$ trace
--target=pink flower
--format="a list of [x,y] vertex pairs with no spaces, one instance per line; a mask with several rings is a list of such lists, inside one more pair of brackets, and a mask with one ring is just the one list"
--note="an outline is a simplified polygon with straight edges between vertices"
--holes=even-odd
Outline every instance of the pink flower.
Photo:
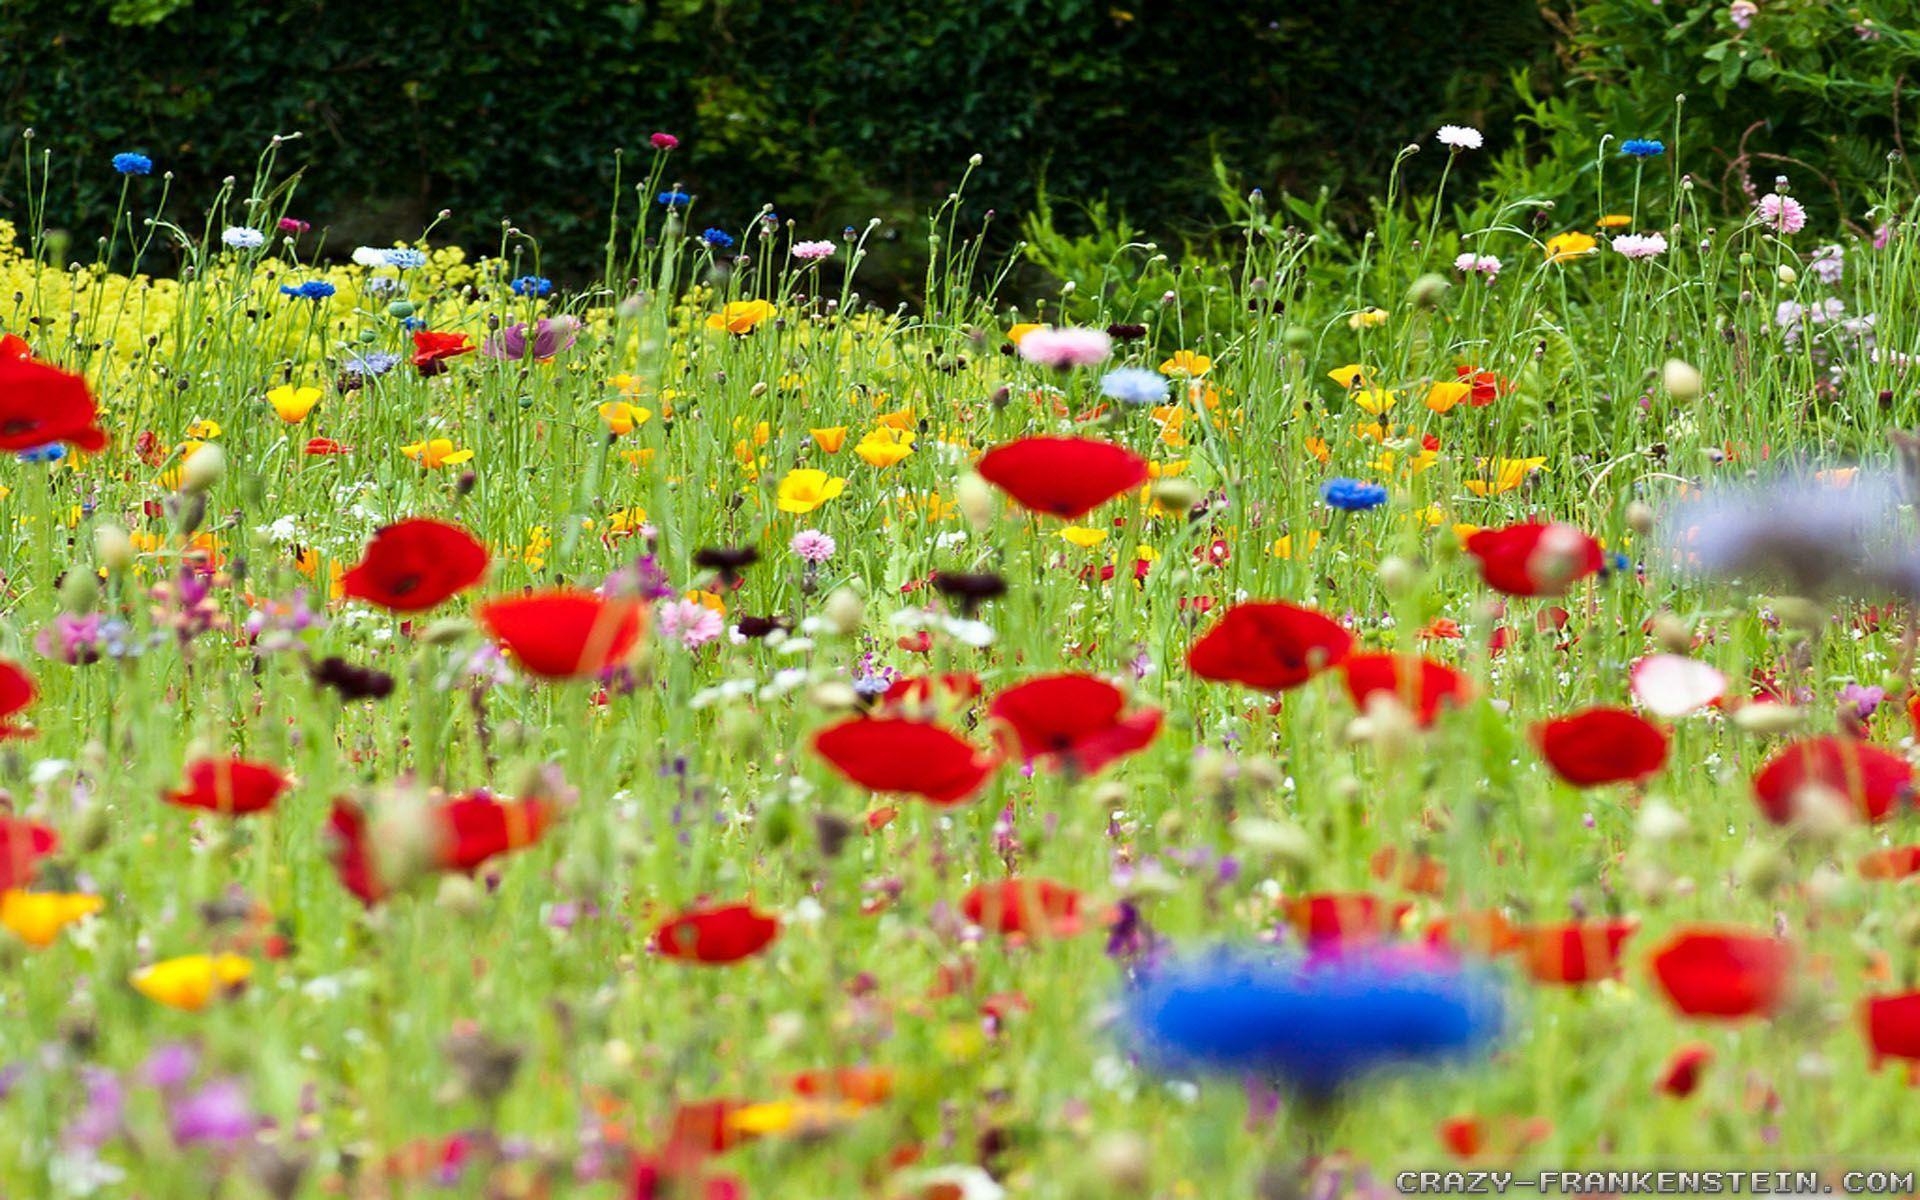
[[1492,255],[1479,255],[1469,252],[1464,252],[1456,257],[1454,264],[1456,270],[1463,273],[1479,273],[1485,276],[1489,283],[1493,281],[1502,268],[1501,259]]
[[1734,26],[1739,29],[1744,30],[1750,27],[1754,17],[1759,12],[1758,5],[1751,0],[1734,0],[1728,10],[1728,16]]
[[656,150],[665,151],[670,151],[678,147],[680,141],[676,136],[665,132],[656,132],[650,135],[650,143]]
[[719,612],[694,600],[678,599],[660,605],[656,612],[660,637],[668,639],[677,639],[686,649],[694,649],[719,637],[724,629],[724,620]]
[[307,233],[311,228],[310,223],[291,217],[280,217],[277,223],[277,227],[280,232],[298,235]]
[[1018,349],[1020,356],[1030,362],[1063,370],[1078,366],[1093,366],[1105,361],[1111,356],[1111,338],[1105,331],[1082,328],[1046,328],[1029,332],[1019,341]]
[[1769,192],[1756,203],[1756,214],[1761,223],[1784,235],[1790,235],[1804,228],[1807,218],[1806,209],[1793,197]]
[[837,248],[835,243],[829,240],[799,242],[792,247],[793,257],[806,261],[817,261],[832,256]]
[[790,545],[794,553],[809,564],[818,565],[823,564],[832,558],[837,549],[837,544],[832,537],[818,530],[809,529],[797,532],[792,539]]
[[1669,245],[1663,235],[1656,233],[1648,235],[1628,234],[1619,235],[1612,239],[1611,245],[1614,250],[1630,260],[1640,260],[1654,257],[1666,251]]

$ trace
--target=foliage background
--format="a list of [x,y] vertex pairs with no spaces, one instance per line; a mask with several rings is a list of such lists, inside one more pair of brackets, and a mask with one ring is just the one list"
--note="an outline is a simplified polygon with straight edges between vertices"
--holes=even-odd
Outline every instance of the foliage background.
[[[699,199],[694,222],[738,230],[767,202],[813,237],[880,217],[887,222],[865,270],[885,290],[910,294],[921,218],[954,186],[972,153],[985,156],[968,189],[979,210],[997,209],[1005,246],[1043,192],[1066,199],[1048,219],[1083,231],[1094,203],[1163,239],[1199,241],[1220,225],[1222,185],[1325,197],[1328,219],[1352,229],[1364,222],[1399,150],[1446,120],[1487,128],[1490,152],[1461,162],[1457,177],[1558,200],[1587,198],[1600,137],[1665,136],[1689,152],[1685,163],[1730,207],[1787,169],[1803,198],[1856,216],[1915,122],[1899,95],[1920,44],[1908,29],[1911,4],[1767,0],[1744,29],[1724,3],[1652,3],[1647,0],[1418,0],[1375,6],[1332,0],[1009,0],[978,6],[919,0],[584,0],[254,4],[236,0],[18,0],[0,8],[0,132],[14,148],[0,169],[0,218],[20,219],[26,199],[17,133],[31,125],[52,157],[50,223],[81,231],[105,227],[119,191],[106,154],[141,149],[173,173],[183,208],[203,205],[227,174],[245,175],[268,136],[300,129],[287,161],[305,167],[297,214],[331,229],[332,247],[415,237],[442,207],[455,214],[435,235],[483,251],[497,244],[503,217],[542,240],[548,274],[578,282],[599,263],[619,147],[637,164],[654,129],[683,137],[674,177]],[[1427,152],[1406,164],[1412,185],[1431,184],[1443,158]],[[1674,95],[1689,94],[1676,131]]]

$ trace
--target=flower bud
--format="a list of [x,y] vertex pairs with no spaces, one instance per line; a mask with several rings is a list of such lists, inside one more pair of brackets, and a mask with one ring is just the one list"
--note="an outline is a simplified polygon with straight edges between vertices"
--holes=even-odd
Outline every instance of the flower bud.
[[1697,368],[1680,359],[1668,359],[1664,365],[1662,371],[1663,384],[1667,392],[1677,401],[1687,402],[1697,399],[1703,392],[1703,378]]
[[1420,569],[1416,563],[1398,556],[1390,556],[1379,563],[1378,576],[1383,590],[1389,597],[1398,597],[1407,594],[1419,583]]
[[980,475],[969,473],[961,478],[956,485],[956,501],[963,516],[976,532],[985,532],[991,525],[997,514],[997,503],[992,487]]
[[1799,729],[1804,724],[1804,711],[1797,706],[1780,703],[1755,702],[1742,705],[1734,712],[1732,720],[1736,726],[1748,732],[1759,734],[1785,734]]
[[822,614],[831,629],[842,635],[850,635],[860,628],[864,620],[864,601],[857,593],[847,588],[841,588],[830,594],[824,606]]
[[1645,536],[1652,532],[1655,524],[1655,514],[1652,508],[1644,502],[1636,500],[1629,503],[1625,511],[1626,524],[1634,533]]
[[61,581],[59,595],[64,610],[75,615],[83,615],[94,611],[99,599],[99,588],[97,575],[93,570],[76,567],[67,571]]
[[190,494],[200,494],[206,492],[223,477],[226,469],[226,457],[223,449],[217,443],[206,443],[195,449],[183,462],[181,468],[181,490]]
[[1792,286],[1797,282],[1797,273],[1794,268],[1783,263],[1777,269],[1776,276],[1781,285]]
[[1417,278],[1409,288],[1407,295],[1408,302],[1418,309],[1432,309],[1438,307],[1453,284],[1447,277],[1438,273],[1427,273]]
[[94,528],[93,541],[96,557],[101,567],[114,574],[126,570],[134,563],[135,550],[128,532],[118,525],[105,524]]
[[1152,497],[1162,508],[1179,513],[1188,512],[1203,499],[1204,494],[1201,488],[1191,480],[1176,476],[1161,479],[1152,488]]

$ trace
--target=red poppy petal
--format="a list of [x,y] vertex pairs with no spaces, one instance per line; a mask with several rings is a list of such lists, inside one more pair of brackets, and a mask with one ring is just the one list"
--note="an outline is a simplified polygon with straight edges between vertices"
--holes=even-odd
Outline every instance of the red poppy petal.
[[976,465],[977,472],[1029,510],[1069,519],[1079,518],[1118,494],[1143,485],[1149,476],[1147,460],[1122,447],[1089,439],[1054,437],[1028,437],[996,447],[985,454]]
[[360,562],[342,576],[343,593],[398,612],[414,613],[429,610],[482,579],[490,561],[486,547],[459,525],[425,518],[411,518],[380,529],[369,543]]
[[492,601],[479,606],[478,617],[497,642],[510,651],[519,665],[533,675],[551,679],[593,676],[620,664],[634,650],[646,628],[646,610],[637,603],[606,599],[591,592],[573,589],[560,589]]
[[1565,782],[1577,787],[1590,787],[1619,782],[1633,782],[1652,776],[1664,766],[1668,753],[1668,737],[1659,727],[1627,709],[1597,707],[1538,725],[1534,732],[1535,743],[1548,764]]
[[996,764],[994,759],[944,728],[933,723],[890,717],[857,717],[821,731],[814,737],[814,749],[848,780],[876,792],[897,792],[919,796],[937,804],[952,804],[967,798],[985,782]]
[[1352,635],[1336,622],[1314,610],[1276,601],[1245,603],[1232,607],[1193,645],[1188,656],[1189,669],[1200,678],[1221,682],[1232,682],[1267,691],[1283,691],[1302,684],[1321,671],[1338,665],[1348,655],[1353,643]]

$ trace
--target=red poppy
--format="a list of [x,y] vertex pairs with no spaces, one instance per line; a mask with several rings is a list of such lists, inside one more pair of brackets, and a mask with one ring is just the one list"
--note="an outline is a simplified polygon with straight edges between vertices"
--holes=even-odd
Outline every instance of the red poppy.
[[1068,519],[1078,518],[1117,495],[1146,483],[1149,474],[1146,460],[1123,447],[1088,439],[1040,436],[1020,439],[989,450],[976,464],[977,473],[1029,510]]
[[1464,703],[1473,692],[1466,677],[1452,668],[1422,657],[1376,652],[1349,654],[1341,665],[1347,691],[1355,706],[1364,712],[1369,697],[1379,692],[1396,697],[1413,712],[1420,727],[1431,726],[1443,706],[1454,706]]
[[1578,985],[1618,976],[1623,943],[1637,930],[1637,923],[1630,920],[1604,920],[1528,926],[1516,930],[1518,956],[1529,976],[1537,983]]
[[1282,691],[1301,685],[1316,674],[1339,664],[1348,654],[1354,641],[1351,634],[1336,622],[1314,610],[1277,601],[1243,603],[1230,608],[1189,650],[1188,667],[1198,677],[1219,682],[1232,682],[1267,691]]
[[0,660],[0,740],[31,736],[31,731],[13,725],[11,719],[31,705],[38,695],[32,678],[19,666],[6,660]]
[[490,560],[486,547],[460,526],[428,518],[409,518],[379,529],[367,546],[360,562],[343,574],[343,593],[396,612],[415,613],[431,609],[483,578]]
[[436,864],[445,869],[465,872],[475,869],[492,857],[529,846],[539,839],[553,819],[553,807],[538,797],[501,802],[480,791],[438,806],[434,815],[441,837]]
[[1387,846],[1375,852],[1369,861],[1370,872],[1375,879],[1385,883],[1392,883],[1404,890],[1418,894],[1439,896],[1444,893],[1447,876],[1445,864],[1427,855],[1418,853],[1403,854],[1393,847]]
[[636,647],[647,626],[646,611],[640,604],[623,600],[610,600],[585,590],[559,588],[553,590],[494,600],[479,606],[478,618],[498,643],[511,652],[519,665],[532,674],[551,680],[597,675],[622,663]]
[[1086,674],[1058,674],[1031,679],[994,696],[987,714],[1010,729],[1022,760],[1090,775],[1116,759],[1138,751],[1150,744],[1160,729],[1162,713],[1150,707],[1122,716],[1127,699],[1118,687]]
[[678,1102],[671,1115],[664,1143],[672,1158],[683,1162],[725,1153],[748,1139],[732,1118],[749,1105],[746,1101],[728,1098]]
[[847,779],[872,791],[907,793],[941,805],[961,802],[981,787],[996,766],[996,760],[941,726],[933,723],[892,717],[856,717],[820,731],[813,740],[814,749]]
[[186,787],[164,793],[164,799],[172,804],[234,816],[252,814],[267,810],[290,784],[275,766],[231,757],[215,759],[198,759],[188,764],[185,770]]
[[1772,823],[1787,824],[1803,804],[1826,799],[1841,805],[1871,823],[1885,819],[1897,804],[1909,798],[1913,787],[1912,768],[1903,756],[1851,738],[1820,736],[1793,743],[1776,752],[1753,777],[1752,786],[1762,814]]
[[1877,1068],[1886,1057],[1920,1060],[1920,990],[1905,993],[1868,997],[1862,1005],[1867,1037],[1872,1053],[1872,1063]]
[[1400,923],[1412,906],[1404,902],[1388,902],[1369,892],[1320,892],[1287,899],[1281,904],[1286,919],[1309,945],[1363,943],[1378,940]]
[[0,891],[19,889],[31,881],[40,860],[52,854],[58,845],[58,837],[54,830],[46,826],[0,814]]
[[25,339],[11,333],[0,334],[0,358],[15,360],[32,360],[31,346]]
[[1863,878],[1873,880],[1895,880],[1908,877],[1920,872],[1920,846],[1909,845],[1868,852],[1859,859],[1858,870]]
[[736,1176],[722,1173],[709,1173],[698,1157],[687,1155],[685,1151],[671,1147],[662,1155],[638,1155],[633,1158],[630,1184],[627,1194],[629,1200],[746,1200],[745,1186]]
[[1516,949],[1520,944],[1521,934],[1497,908],[1444,915],[1428,924],[1424,939],[1430,947],[1455,947],[1488,956],[1497,956]]
[[37,361],[0,354],[0,451],[24,451],[63,441],[85,452],[98,452],[108,445],[108,435],[98,427],[96,403],[83,377]]
[[1678,931],[1655,953],[1651,963],[1657,979],[1675,1008],[1689,1016],[1733,1019],[1771,1013],[1785,997],[1793,955],[1787,943],[1766,935],[1739,931],[1702,928]]
[[875,711],[880,714],[901,716],[928,715],[942,706],[961,707],[981,695],[984,689],[979,677],[967,671],[937,675],[901,676],[893,681],[875,703]]
[[343,887],[369,907],[381,901],[389,891],[375,871],[372,850],[367,841],[368,826],[364,812],[353,802],[336,799],[330,812],[327,832],[328,854]]
[[335,456],[347,453],[347,448],[336,440],[325,437],[313,437],[305,444],[303,453],[308,456]]
[[845,1100],[864,1106],[878,1105],[888,1099],[893,1093],[894,1075],[889,1069],[873,1067],[846,1067],[830,1070],[803,1071],[791,1079],[792,1090],[802,1096]]
[[476,347],[467,334],[421,330],[413,333],[414,352],[410,361],[424,377],[444,372],[447,360],[475,351]]
[[1571,785],[1584,788],[1619,782],[1635,782],[1651,776],[1664,766],[1668,753],[1668,739],[1662,729],[1627,709],[1596,707],[1537,725],[1532,732],[1536,746],[1554,772]]
[[1569,524],[1531,521],[1494,529],[1479,530],[1466,541],[1467,552],[1479,559],[1483,581],[1495,590],[1514,596],[1561,595],[1574,582],[1600,570],[1605,560],[1599,542]]
[[1471,407],[1487,407],[1511,391],[1513,385],[1507,380],[1491,371],[1482,370],[1470,365],[1456,366],[1456,378],[1469,384],[1471,389],[1469,403]]
[[1079,892],[1059,883],[1043,879],[1007,879],[997,883],[978,886],[967,893],[961,903],[961,911],[973,924],[1003,936],[1072,936],[1082,929],[1080,910],[1083,898]]
[[781,929],[777,918],[757,912],[749,902],[714,906],[696,906],[664,922],[655,930],[654,943],[660,955],[679,960],[707,964],[729,964],[757,954],[774,941]]
[[1467,1115],[1450,1118],[1439,1123],[1438,1134],[1443,1146],[1457,1157],[1468,1160],[1477,1158],[1484,1154],[1513,1155],[1549,1137],[1552,1131],[1551,1123],[1542,1118],[1502,1117],[1496,1125],[1478,1116]]
[[1695,1041],[1678,1047],[1669,1058],[1656,1083],[1656,1089],[1661,1093],[1678,1098],[1690,1096],[1698,1088],[1703,1073],[1714,1057],[1711,1047]]

